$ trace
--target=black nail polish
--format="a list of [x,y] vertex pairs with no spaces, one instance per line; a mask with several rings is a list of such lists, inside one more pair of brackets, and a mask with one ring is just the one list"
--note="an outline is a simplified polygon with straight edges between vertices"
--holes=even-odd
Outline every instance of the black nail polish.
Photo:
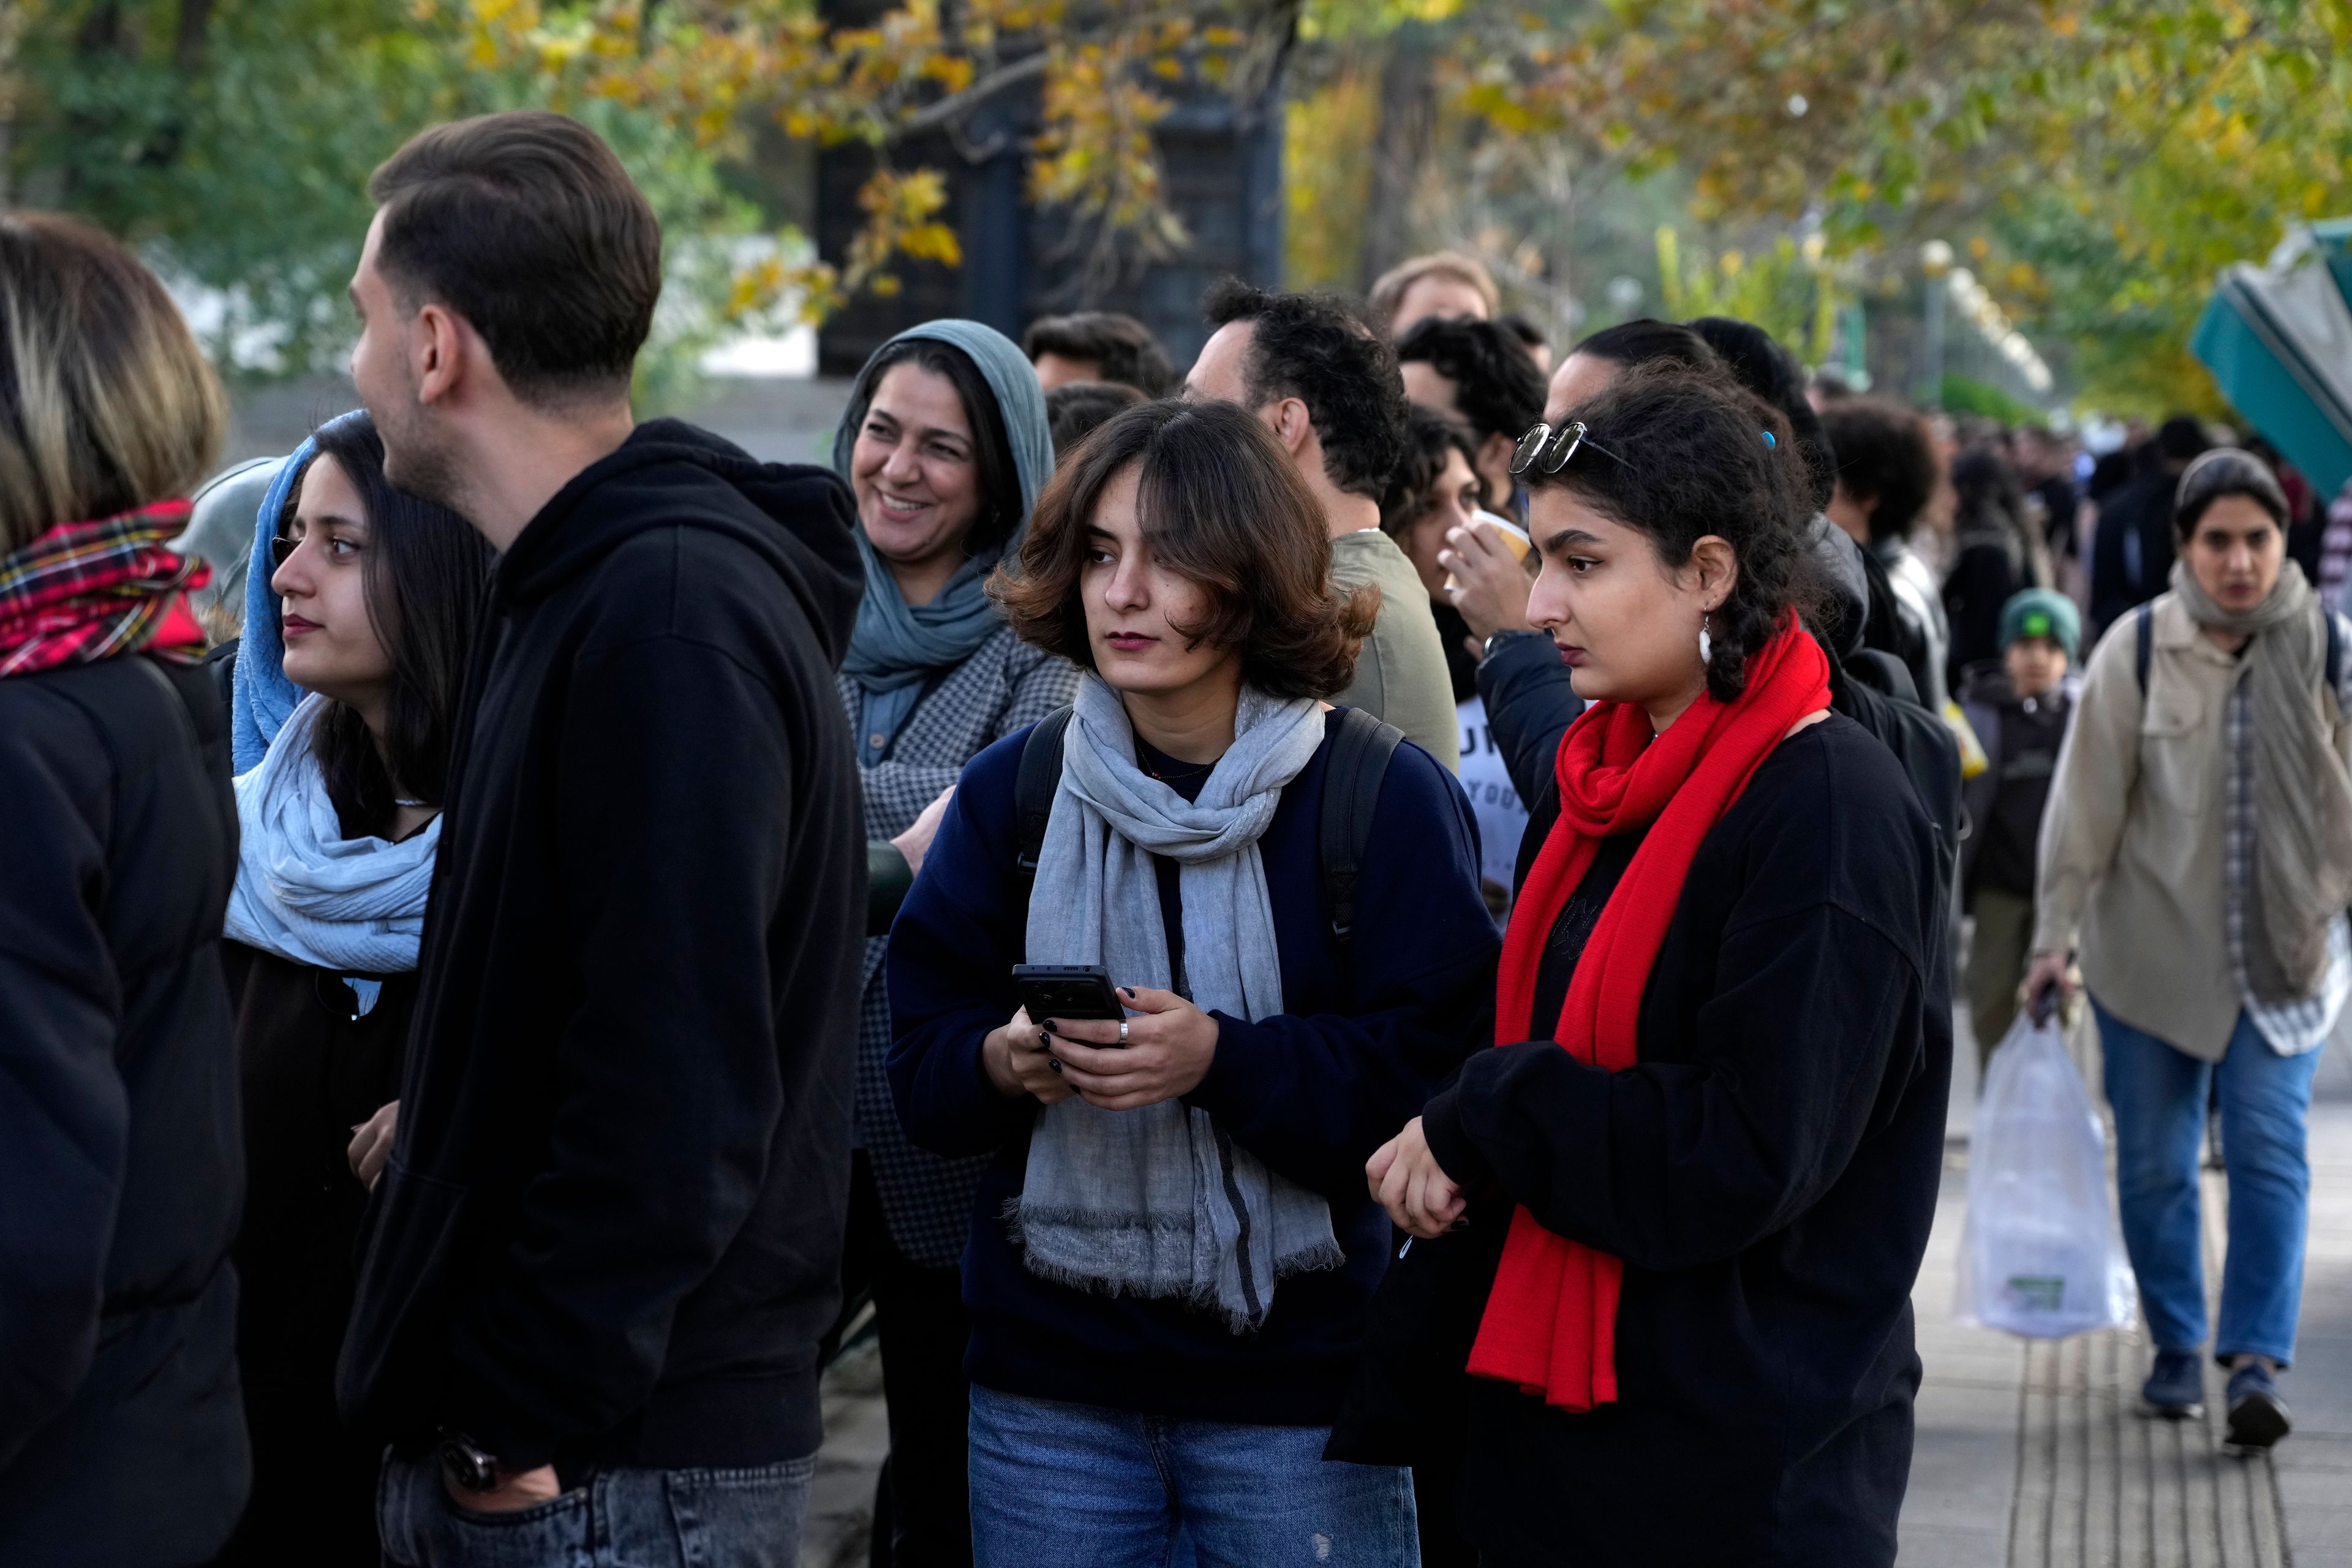
[[1062,1064],[1056,1059],[1049,1058],[1049,1068],[1059,1076],[1063,1071]]
[[1058,1035],[1055,1020],[1047,1019],[1040,1026],[1047,1035]]

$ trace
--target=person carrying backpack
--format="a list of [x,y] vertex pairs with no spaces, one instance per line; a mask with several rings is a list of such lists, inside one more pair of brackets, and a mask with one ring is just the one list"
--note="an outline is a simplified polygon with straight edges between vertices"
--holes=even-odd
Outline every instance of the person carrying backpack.
[[[1180,1526],[1204,1562],[1276,1562],[1319,1538],[1333,1563],[1417,1563],[1412,1482],[1404,1468],[1325,1462],[1327,1434],[1354,1369],[1391,1232],[1361,1181],[1362,1163],[1490,1034],[1496,935],[1479,891],[1477,832],[1459,787],[1440,763],[1368,716],[1318,700],[1346,687],[1371,605],[1328,586],[1329,540],[1313,497],[1272,435],[1244,409],[1213,403],[1139,405],[1104,425],[1047,488],[1000,595],[1019,635],[1087,669],[1071,710],[983,750],[968,767],[891,936],[892,1089],[909,1136],[943,1154],[990,1153],[961,1265],[971,1319],[971,1495],[975,1562],[1027,1568],[1159,1561]],[[1020,963],[1101,966],[1121,1017],[1034,1016],[1012,970]]]
[[2248,453],[2224,447],[2199,458],[2181,473],[2174,505],[2179,550],[2168,593],[2116,621],[2094,651],[2040,839],[2036,929],[2026,991],[2038,1004],[2063,986],[2075,952],[2100,1024],[2106,1094],[2116,1115],[2121,1224],[2157,1355],[2143,1394],[2148,1413],[2179,1420],[2201,1414],[2207,1314],[2201,1260],[2198,1153],[2210,1096],[2218,1095],[2231,1202],[2215,1359],[2228,1368],[2228,1437],[2234,1445],[2267,1448],[2292,1426],[2274,1377],[2292,1360],[2300,1300],[2309,1179],[2305,1128],[2316,1058],[2352,988],[2352,726],[2346,720],[2344,617],[2324,608],[2301,571],[2284,559],[2285,496],[2270,470]]

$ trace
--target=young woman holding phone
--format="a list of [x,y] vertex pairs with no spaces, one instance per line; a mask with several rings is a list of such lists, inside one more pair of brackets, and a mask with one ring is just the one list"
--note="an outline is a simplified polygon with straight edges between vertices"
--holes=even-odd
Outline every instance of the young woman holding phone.
[[1829,711],[1829,662],[1799,616],[1812,605],[1810,479],[1784,416],[1725,378],[1637,369],[1580,406],[1565,430],[1538,426],[1517,453],[1543,564],[1528,613],[1557,646],[1588,706],[1557,751],[1557,816],[1522,880],[1500,971],[1494,1040],[1367,1167],[1372,1190],[1420,1245],[1394,1276],[1400,1297],[1416,1268],[1463,1270],[1476,1303],[1447,1374],[1461,1422],[1460,1525],[1487,1564],[1892,1563],[1919,1374],[1908,1298],[1936,1207],[1952,1018],[1935,835],[1899,764],[1867,731]]
[[[1402,1563],[1415,1561],[1412,1481],[1401,1468],[1326,1463],[1321,1455],[1386,1258],[1388,1223],[1361,1188],[1361,1159],[1486,1037],[1495,937],[1478,890],[1475,833],[1460,790],[1442,765],[1408,742],[1396,745],[1378,780],[1352,927],[1337,930],[1323,872],[1325,780],[1349,717],[1318,700],[1345,687],[1372,606],[1328,588],[1328,538],[1315,503],[1272,436],[1245,412],[1222,404],[1156,404],[1121,413],[1060,471],[1040,501],[1014,577],[997,587],[1019,635],[1086,668],[1031,871],[1024,869],[1020,776],[1030,734],[1009,735],[969,766],[891,940],[892,1086],[910,1135],[944,1153],[991,1152],[964,1254],[964,1295],[972,1310],[971,1489],[976,1561],[1021,1568],[1161,1563],[1180,1527],[1203,1563],[1266,1563],[1323,1538],[1330,1562]],[[1121,1022],[1030,1018],[1011,973],[1021,963],[1103,965],[1129,1015]]]

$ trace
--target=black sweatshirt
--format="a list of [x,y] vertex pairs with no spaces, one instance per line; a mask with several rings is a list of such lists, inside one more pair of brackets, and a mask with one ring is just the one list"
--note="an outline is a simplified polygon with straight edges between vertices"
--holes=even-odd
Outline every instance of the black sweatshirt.
[[397,1143],[367,1215],[357,1299],[337,1378],[345,1418],[394,1443],[419,1444],[444,1426],[467,1434],[508,1466],[751,1467],[807,1455],[820,1441],[815,1351],[833,1317],[845,1195],[865,866],[856,772],[834,683],[862,584],[845,486],[817,468],[765,466],[702,431],[659,420],[564,486],[501,561],[468,682],[426,924]]
[[1495,1563],[1551,1563],[1570,1542],[1580,1563],[1891,1563],[1911,1447],[1911,1404],[1919,1376],[1909,1298],[1934,1212],[1941,1162],[1952,1024],[1935,836],[1893,756],[1853,721],[1835,716],[1780,745],[1700,847],[1643,997],[1637,1066],[1614,1075],[1580,1063],[1548,1040],[1477,1052],[1424,1115],[1428,1140],[1443,1168],[1467,1186],[1495,1182],[1548,1227],[1626,1261],[1617,1330],[1618,1404],[1570,1415],[1500,1384],[1475,1379],[1461,1524]]

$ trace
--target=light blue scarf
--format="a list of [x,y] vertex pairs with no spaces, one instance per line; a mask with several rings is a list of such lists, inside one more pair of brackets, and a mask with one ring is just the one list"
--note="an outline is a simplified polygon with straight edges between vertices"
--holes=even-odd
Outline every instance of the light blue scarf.
[[[282,674],[283,648],[279,597],[269,585],[273,572],[270,547],[288,498],[316,450],[315,441],[308,438],[279,466],[263,498],[256,519],[254,541],[246,574],[244,616],[236,658],[232,707],[232,772],[241,775],[256,768],[305,693]],[[320,429],[365,416],[355,410],[327,422]]]
[[[865,692],[860,735],[891,737],[910,713],[927,676],[961,663],[1004,624],[985,591],[986,579],[1002,557],[1016,552],[1031,510],[1054,468],[1054,456],[1044,396],[1033,369],[1018,346],[995,330],[977,321],[951,319],[925,323],[893,337],[875,356],[907,340],[931,339],[959,350],[973,363],[994,395],[1010,446],[1022,494],[1021,519],[1000,549],[965,562],[936,599],[922,606],[908,606],[886,564],[859,527],[856,537],[866,583],[844,668]],[[835,437],[832,466],[847,479],[858,426],[845,416]],[[873,749],[861,744],[860,757],[871,762]]]

